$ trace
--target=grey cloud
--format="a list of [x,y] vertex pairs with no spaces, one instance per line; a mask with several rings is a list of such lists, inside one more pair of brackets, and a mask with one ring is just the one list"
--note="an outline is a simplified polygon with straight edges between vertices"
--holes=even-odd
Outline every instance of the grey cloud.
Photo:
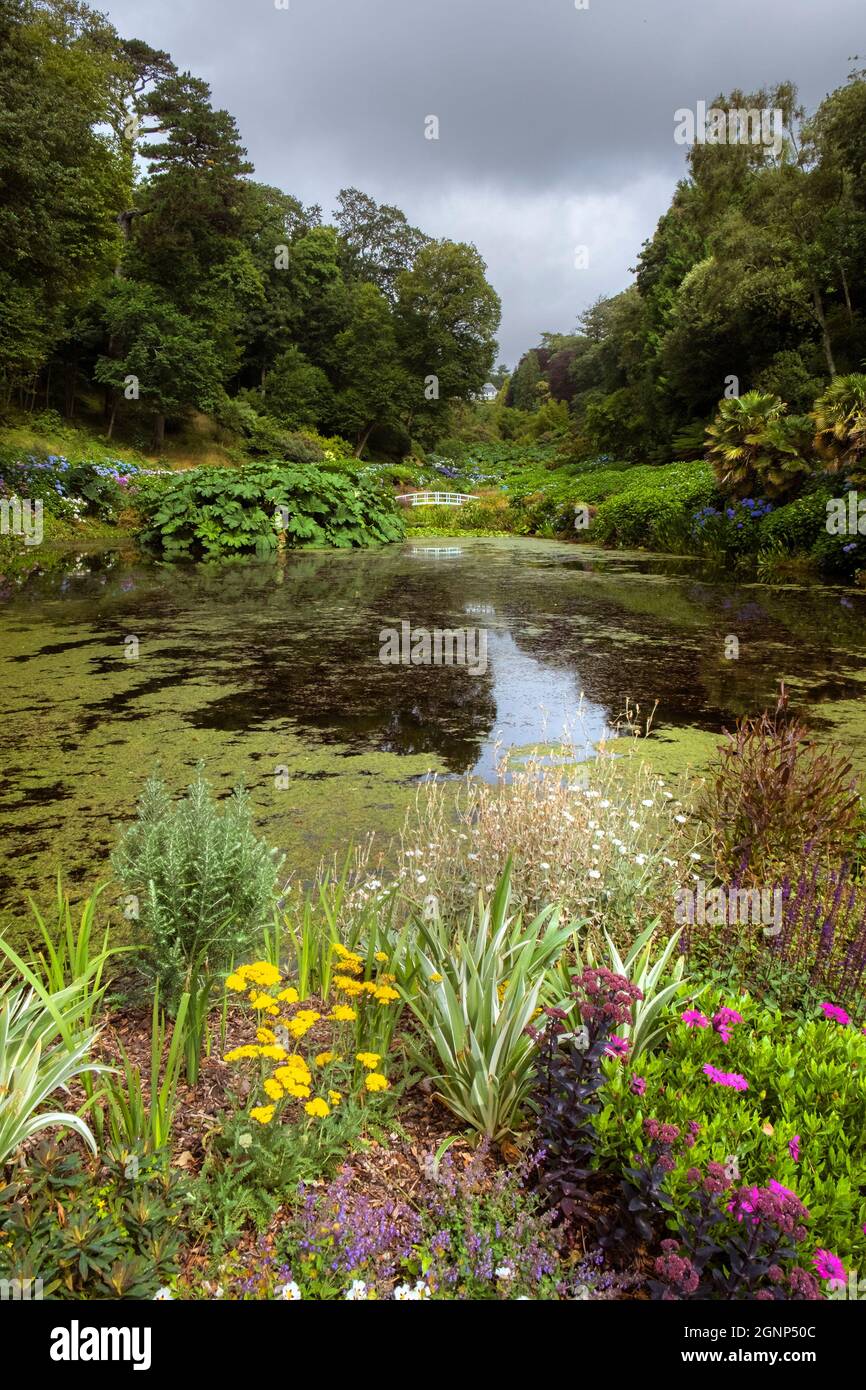
[[[259,176],[331,211],[339,187],[352,184],[401,207],[428,232],[476,242],[503,300],[502,354],[512,362],[545,329],[568,330],[580,309],[600,292],[615,292],[628,282],[628,271],[684,168],[684,151],[673,143],[674,111],[738,86],[746,90],[792,78],[809,106],[844,81],[852,53],[864,48],[863,0],[591,0],[585,12],[569,0],[290,0],[289,11],[277,10],[271,0],[154,0],[106,0],[109,16],[122,33],[145,38],[212,83],[215,101],[235,114]],[[582,217],[594,228],[590,270],[576,277],[572,255],[550,253]],[[440,119],[440,141],[424,140],[424,118],[433,113]],[[533,254],[526,227],[544,239]],[[598,200],[606,200],[607,221],[596,218]]]

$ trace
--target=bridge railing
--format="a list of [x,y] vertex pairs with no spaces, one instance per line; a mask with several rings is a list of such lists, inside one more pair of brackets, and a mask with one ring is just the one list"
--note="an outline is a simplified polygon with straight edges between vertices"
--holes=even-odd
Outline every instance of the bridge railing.
[[413,507],[429,505],[461,506],[468,502],[479,500],[476,496],[455,492],[433,491],[420,491],[418,492],[402,494],[398,500]]

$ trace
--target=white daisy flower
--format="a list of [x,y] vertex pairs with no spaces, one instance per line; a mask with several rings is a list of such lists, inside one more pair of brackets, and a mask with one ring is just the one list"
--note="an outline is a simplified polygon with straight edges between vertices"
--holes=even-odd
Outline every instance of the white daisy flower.
[[289,1281],[275,1289],[275,1296],[282,1301],[298,1301],[302,1299],[302,1294],[300,1289],[296,1282]]

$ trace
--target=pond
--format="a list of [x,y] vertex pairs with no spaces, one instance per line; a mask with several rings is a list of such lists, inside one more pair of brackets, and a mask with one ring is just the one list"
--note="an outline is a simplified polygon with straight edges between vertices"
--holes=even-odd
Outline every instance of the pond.
[[[0,908],[16,916],[25,892],[46,892],[61,865],[70,884],[89,888],[104,872],[119,824],[131,816],[144,781],[157,765],[173,789],[184,787],[199,761],[223,792],[241,779],[251,791],[258,826],[303,876],[321,859],[370,831],[392,836],[427,774],[493,776],[498,750],[554,745],[570,723],[589,753],[629,700],[658,706],[647,751],[670,771],[707,759],[722,726],[771,702],[782,677],[818,732],[845,742],[860,768],[866,767],[866,594],[841,588],[747,585],[700,571],[693,558],[661,557],[527,539],[414,540],[377,552],[291,552],[272,559],[193,566],[162,565],[128,546],[44,559],[43,571],[18,584],[0,581],[3,681]],[[470,665],[394,665],[381,662],[382,630],[479,629],[487,660]],[[726,658],[726,638],[739,641],[738,659]]]

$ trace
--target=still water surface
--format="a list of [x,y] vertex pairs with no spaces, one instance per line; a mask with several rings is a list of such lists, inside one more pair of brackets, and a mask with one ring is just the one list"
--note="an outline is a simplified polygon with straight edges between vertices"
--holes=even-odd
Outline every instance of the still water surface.
[[[818,732],[842,740],[866,772],[866,594],[837,588],[746,585],[698,570],[697,562],[518,538],[413,542],[376,552],[290,553],[275,560],[174,567],[143,558],[133,548],[66,556],[20,586],[0,580],[0,649],[3,655],[0,907],[14,913],[25,891],[44,891],[59,865],[73,884],[89,885],[101,875],[119,823],[130,817],[143,782],[156,765],[174,790],[185,785],[199,760],[222,791],[242,779],[252,793],[258,825],[301,872],[369,830],[393,834],[426,773],[492,777],[498,749],[555,744],[583,701],[579,733],[589,751],[630,700],[658,706],[650,746],[663,767],[705,758],[722,726],[769,703],[782,677]],[[388,666],[380,663],[380,631],[405,621],[415,628],[483,627],[487,635],[487,670],[473,674],[461,667]],[[739,659],[725,660],[725,638],[739,639]],[[281,767],[289,773],[286,790],[274,784]]]

